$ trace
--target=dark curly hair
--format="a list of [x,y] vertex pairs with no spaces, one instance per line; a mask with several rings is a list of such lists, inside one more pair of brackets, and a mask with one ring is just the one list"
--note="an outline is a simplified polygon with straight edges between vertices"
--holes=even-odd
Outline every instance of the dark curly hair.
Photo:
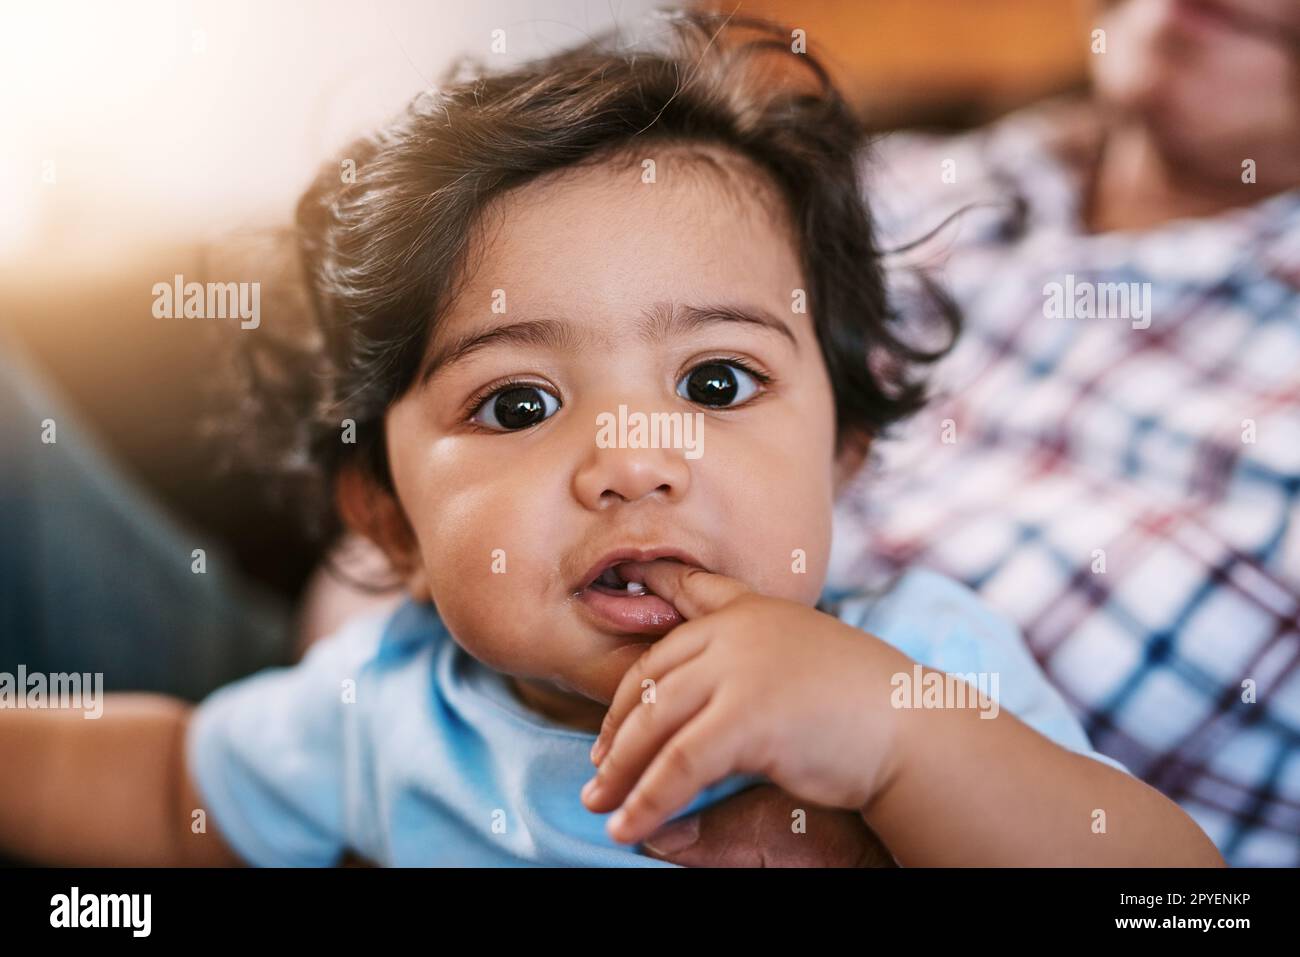
[[[912,368],[942,356],[960,328],[956,307],[928,283],[947,342],[929,351],[907,337],[887,295],[884,272],[859,174],[868,144],[866,131],[814,55],[793,50],[791,31],[760,19],[666,11],[658,37],[629,49],[613,31],[578,47],[504,72],[468,71],[464,60],[453,67],[439,88],[418,95],[392,123],[351,144],[323,168],[297,205],[295,239],[306,292],[300,305],[310,325],[240,337],[252,454],[305,512],[314,537],[325,542],[340,529],[331,501],[334,480],[344,466],[356,464],[381,487],[392,490],[383,435],[384,412],[413,384],[434,325],[456,296],[473,229],[488,201],[551,170],[599,161],[650,141],[699,142],[735,150],[769,174],[787,203],[806,280],[808,305],[833,390],[840,444],[851,434],[874,438],[923,403],[924,389]],[[356,421],[355,444],[339,441],[344,418]],[[355,163],[355,183],[339,173],[345,160]]]

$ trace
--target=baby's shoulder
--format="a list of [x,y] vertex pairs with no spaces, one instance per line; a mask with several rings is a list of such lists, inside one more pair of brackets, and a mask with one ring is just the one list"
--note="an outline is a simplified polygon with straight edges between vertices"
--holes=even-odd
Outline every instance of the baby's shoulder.
[[1048,739],[1128,773],[1122,764],[1093,750],[1075,712],[1040,667],[1019,628],[966,585],[929,569],[913,568],[902,572],[891,584],[875,592],[828,595],[824,607],[840,619],[892,645],[921,665],[965,679]]
[[929,569],[918,567],[905,570],[883,588],[869,591],[843,592],[827,596],[827,611],[846,623],[877,636],[917,660],[945,670],[966,670],[1009,656],[1019,659],[1026,653],[1020,631],[1011,620],[988,605],[977,593],[959,581]]
[[302,663],[342,665],[357,670],[368,663],[394,667],[411,658],[414,652],[441,644],[446,632],[432,606],[407,600],[397,606],[364,613],[347,620],[343,625],[311,646],[303,657]]

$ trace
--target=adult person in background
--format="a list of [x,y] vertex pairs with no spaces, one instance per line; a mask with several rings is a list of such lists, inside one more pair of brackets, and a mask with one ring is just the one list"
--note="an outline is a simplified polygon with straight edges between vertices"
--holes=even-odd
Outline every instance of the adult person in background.
[[1210,835],[1231,865],[1300,865],[1300,200],[1300,5],[1291,0],[1126,0],[1106,7],[1093,34],[1092,95],[1085,101],[1051,101],[956,139],[896,135],[866,164],[867,186],[890,248],[965,206],[949,226],[904,254],[900,261],[932,268],[966,314],[964,338],[937,371],[934,403],[874,451],[885,469],[866,468],[839,504],[831,584],[861,586],[918,562],[963,580],[1022,627],[1033,653],[1081,716],[1093,744],[1181,804]]

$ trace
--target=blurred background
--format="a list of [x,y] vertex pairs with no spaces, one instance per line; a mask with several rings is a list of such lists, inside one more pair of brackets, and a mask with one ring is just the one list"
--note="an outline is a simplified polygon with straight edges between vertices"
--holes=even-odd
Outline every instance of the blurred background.
[[[490,0],[486,2],[263,3],[252,0],[99,3],[62,1],[10,5],[0,37],[0,326],[17,338],[110,455],[184,521],[228,547],[246,571],[288,597],[298,592],[317,558],[286,515],[262,499],[256,482],[222,474],[196,425],[222,382],[213,337],[242,335],[237,322],[170,322],[152,317],[152,285],[182,273],[188,282],[219,278],[263,282],[263,323],[275,323],[276,272],[261,252],[268,231],[288,224],[297,197],[318,167],[354,136],[397,112],[462,54],[497,67],[564,48],[617,23],[630,32],[657,3],[640,0]],[[768,17],[802,29],[871,128],[968,128],[1041,97],[1083,87],[1093,3],[1083,0],[835,0],[787,3],[776,0],[728,0],[705,8]],[[504,30],[505,50],[492,49],[495,30]]]

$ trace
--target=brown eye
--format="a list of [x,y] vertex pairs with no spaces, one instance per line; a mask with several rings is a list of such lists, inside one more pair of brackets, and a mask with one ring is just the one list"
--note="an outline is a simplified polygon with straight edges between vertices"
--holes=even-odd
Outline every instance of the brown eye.
[[750,373],[733,363],[707,362],[692,369],[679,383],[678,395],[698,404],[720,408],[744,402],[758,391],[758,384]]
[[529,385],[522,386],[516,385],[503,389],[487,398],[473,416],[472,421],[498,431],[516,431],[528,428],[541,422],[558,411],[560,404],[556,397],[540,387]]

